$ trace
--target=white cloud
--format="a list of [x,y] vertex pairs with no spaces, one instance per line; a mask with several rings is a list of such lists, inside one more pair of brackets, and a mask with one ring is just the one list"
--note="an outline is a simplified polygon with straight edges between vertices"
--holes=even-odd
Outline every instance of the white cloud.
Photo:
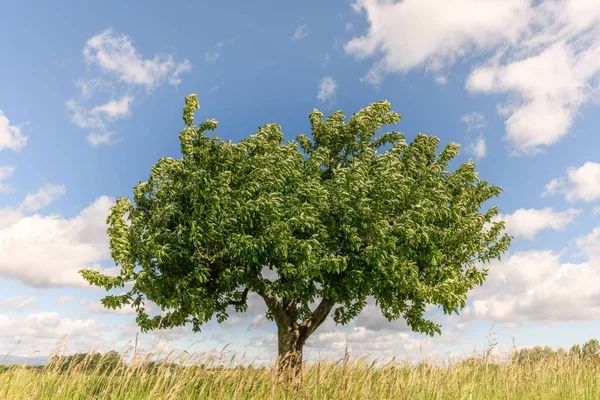
[[478,112],[472,112],[461,117],[461,121],[465,123],[468,131],[479,130],[484,129],[487,125],[487,120],[485,114]]
[[15,151],[20,151],[24,147],[27,142],[27,137],[22,135],[20,127],[15,126],[10,124],[9,120],[4,114],[2,110],[0,110],[0,151],[4,149],[9,149]]
[[75,99],[70,99],[66,104],[71,114],[70,117],[72,122],[82,128],[105,129],[110,122],[130,115],[130,107],[133,101],[133,97],[129,96],[125,96],[118,100],[113,99],[104,104],[96,106],[89,110],[84,108]]
[[93,133],[86,135],[86,139],[93,147],[97,147],[101,145],[109,145],[121,141],[121,139],[116,139],[118,140],[113,139],[114,135],[114,132],[106,132],[104,133]]
[[96,324],[94,320],[88,319],[73,320],[54,312],[31,313],[22,319],[12,319],[5,315],[0,315],[0,353],[6,353],[13,350],[17,342],[21,341],[14,355],[28,356],[33,352],[37,352],[41,355],[47,355],[53,350],[60,338],[67,334],[66,346],[83,351],[89,351],[95,345],[106,344],[106,340],[103,336],[101,327]]
[[18,280],[25,284],[38,288],[69,286],[90,288],[89,284],[78,274],[78,270],[85,268],[99,268],[100,262],[110,259],[106,220],[110,207],[115,203],[109,197],[101,196],[76,216],[69,219],[56,215],[45,216],[38,214],[27,216],[16,210],[8,209],[0,209],[0,214],[7,217],[0,219],[0,276]]
[[527,58],[513,61],[501,66],[496,62],[476,68],[471,74],[465,86],[471,92],[496,93],[514,93],[518,98],[504,106],[509,117],[506,121],[506,139],[512,143],[518,153],[534,153],[539,151],[541,146],[547,146],[557,142],[568,133],[577,112],[589,95],[588,81],[600,71],[600,56],[594,56],[600,49],[600,45],[577,55],[571,45],[561,41],[552,45],[540,53]]
[[218,52],[214,53],[206,52],[205,55],[205,61],[208,63],[212,63],[216,61],[219,57],[220,56]]
[[299,40],[305,38],[309,35],[309,30],[308,25],[304,24],[297,27],[292,37],[290,38],[293,40]]
[[573,222],[574,217],[578,215],[581,211],[572,208],[566,211],[560,212],[554,212],[550,206],[543,209],[526,209],[522,208],[517,210],[513,213],[508,215],[501,214],[493,218],[493,221],[504,220],[507,232],[516,237],[522,237],[526,239],[533,239],[538,232],[545,229],[562,230],[568,225]]
[[132,40],[124,34],[115,33],[112,29],[108,29],[89,39],[83,51],[84,57],[89,64],[95,65],[105,72],[114,74],[119,81],[129,84],[145,86],[149,88],[153,88],[165,82],[175,85],[180,83],[180,74],[191,70],[191,63],[187,60],[180,62],[175,62],[172,55],[158,53],[151,59],[145,59],[133,46]]
[[445,85],[449,82],[448,81],[447,77],[439,75],[435,77],[435,82],[440,85]]
[[328,53],[321,57],[321,62],[322,66],[327,66],[329,64],[330,60],[330,56]]
[[467,132],[478,132],[477,137],[470,141],[467,147],[468,152],[475,155],[476,159],[480,159],[486,156],[487,152],[487,148],[484,136],[483,135],[483,130],[487,125],[487,120],[485,114],[478,112],[472,112],[461,117],[461,121],[467,125]]
[[112,86],[110,82],[99,78],[79,78],[74,81],[74,85],[79,88],[80,92],[82,98],[87,99],[91,97],[98,89],[106,89]]
[[0,169],[0,193],[4,192],[8,192],[12,190],[10,185],[7,184],[2,182],[11,177],[16,169],[14,166],[1,166]]
[[[88,306],[91,313],[100,314],[128,315],[136,314],[136,309],[128,305],[124,305],[120,308],[114,309],[107,308],[99,301],[90,302]],[[144,309],[148,312],[152,310],[151,306],[147,305]]]
[[540,152],[542,147],[552,145],[567,135],[580,108],[600,90],[597,79],[600,72],[600,10],[597,0],[563,0],[534,2],[530,0],[407,0],[400,2],[381,0],[359,0],[353,5],[356,11],[366,13],[370,28],[365,35],[354,38],[346,44],[345,51],[359,59],[370,57],[380,57],[363,79],[374,85],[379,85],[387,73],[403,72],[422,67],[436,75],[458,61],[484,54],[494,54],[487,62],[474,68],[466,83],[466,89],[474,93],[501,93],[509,95],[508,103],[499,107],[500,114],[506,116],[506,139],[512,144],[514,154],[534,154]]
[[255,330],[263,330],[267,322],[267,320],[264,314],[259,314],[255,316],[254,316],[251,321],[248,327],[249,332],[250,331]]
[[353,24],[351,23],[346,23],[345,26],[345,30],[348,32],[352,32],[354,28]]
[[36,296],[25,297],[21,296],[14,296],[1,301],[0,302],[0,308],[6,308],[11,309],[15,311],[21,311],[25,309],[32,308],[37,299]]
[[345,51],[358,59],[362,59],[381,54],[382,58],[372,68],[366,78],[370,83],[379,84],[387,72],[405,72],[423,65],[429,70],[438,71],[474,51],[488,50],[499,44],[507,42],[512,43],[517,41],[527,23],[528,0],[508,0],[500,2],[493,0],[406,0],[402,2],[393,2],[382,0],[359,0],[353,6],[359,12],[365,11],[369,24],[369,29],[366,35],[354,38],[346,44]]
[[572,167],[568,168],[567,174],[567,178],[557,178],[553,179],[545,186],[545,190],[542,194],[542,198],[548,196],[558,193],[564,194],[566,199],[571,202],[579,200],[586,202],[590,202],[600,199],[600,163],[587,162],[578,168]]
[[[513,326],[525,319],[539,323],[549,323],[557,321],[590,320],[600,318],[600,287],[596,284],[600,278],[600,259],[592,258],[580,264],[561,263],[559,254],[549,251],[522,251],[500,261],[494,261],[488,267],[490,272],[483,286],[473,290],[470,295],[473,303],[462,311],[459,317],[447,318],[450,323],[472,320],[490,320],[507,323]],[[584,247],[588,242],[584,240],[578,243]]]
[[326,76],[321,79],[319,86],[319,90],[317,95],[317,99],[318,99],[322,102],[332,98],[334,96],[338,86],[334,79],[330,76]]
[[474,154],[476,159],[480,159],[486,156],[487,154],[487,148],[486,144],[485,139],[483,136],[479,136],[474,142],[469,144],[467,148],[467,149],[470,153]]
[[62,196],[66,193],[66,189],[64,185],[46,184],[39,189],[36,193],[27,195],[20,205],[19,209],[27,212],[37,211],[44,208]]
[[[176,86],[181,83],[181,74],[191,71],[191,63],[187,60],[180,62],[174,61],[173,55],[159,53],[150,58],[145,58],[134,48],[132,40],[128,36],[114,32],[109,28],[88,40],[83,50],[83,54],[88,65],[97,67],[103,73],[99,76],[77,78],[74,83],[81,93],[65,103],[72,122],[82,128],[97,131],[87,136],[87,141],[94,147],[104,144],[111,144],[119,141],[112,138],[114,134],[109,128],[114,121],[131,115],[131,108],[135,100],[143,96],[139,88],[145,88],[147,92],[167,83]],[[97,90],[110,92],[111,98],[98,101]],[[91,69],[90,73],[96,73]]]
[[90,112],[92,114],[103,114],[112,119],[120,118],[126,116],[130,114],[130,108],[133,98],[129,96],[125,96],[119,100],[112,100],[105,104],[94,107]]
[[73,296],[69,295],[64,295],[66,296],[61,296],[56,298],[55,301],[58,304],[64,304],[73,302],[74,298]]
[[592,259],[600,259],[600,227],[596,227],[587,235],[576,240],[577,245],[586,256]]

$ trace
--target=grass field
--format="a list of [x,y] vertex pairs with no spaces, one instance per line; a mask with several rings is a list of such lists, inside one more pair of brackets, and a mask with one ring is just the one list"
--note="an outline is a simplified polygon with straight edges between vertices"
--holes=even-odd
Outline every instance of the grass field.
[[129,364],[119,363],[108,369],[108,364],[115,362],[95,356],[84,357],[80,362],[69,365],[59,361],[40,367],[13,366],[0,370],[0,399],[132,399],[406,399],[600,399],[600,363],[596,357],[586,358],[566,352],[541,353],[541,357],[526,358],[514,356],[504,363],[493,363],[480,357],[456,362],[436,365],[425,362],[416,364],[392,362],[378,366],[361,359],[346,358],[337,362],[327,361],[308,363],[304,368],[302,379],[291,382],[278,375],[276,369],[271,367],[234,367],[216,359],[196,360],[193,365],[182,367],[169,362],[158,364],[137,357]]

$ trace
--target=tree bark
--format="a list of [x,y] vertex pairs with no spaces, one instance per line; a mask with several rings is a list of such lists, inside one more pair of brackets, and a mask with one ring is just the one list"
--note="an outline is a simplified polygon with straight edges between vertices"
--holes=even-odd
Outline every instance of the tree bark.
[[261,295],[274,318],[278,329],[278,368],[280,372],[291,372],[293,376],[298,376],[301,374],[303,359],[303,347],[306,341],[313,332],[324,322],[335,303],[333,300],[324,298],[310,316],[299,324],[296,319],[297,311],[295,302],[289,302],[284,299],[280,301],[269,293]]
[[289,326],[278,326],[278,367],[281,372],[290,372],[297,376],[301,370],[303,359],[303,342],[299,324],[295,323]]

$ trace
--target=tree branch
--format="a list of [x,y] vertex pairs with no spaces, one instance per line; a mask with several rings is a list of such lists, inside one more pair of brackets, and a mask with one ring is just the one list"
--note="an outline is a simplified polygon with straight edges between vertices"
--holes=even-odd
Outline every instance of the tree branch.
[[258,293],[264,300],[268,308],[271,312],[278,326],[284,326],[288,325],[289,319],[286,313],[284,308],[277,298],[268,291],[263,293]]
[[329,313],[335,304],[334,300],[323,298],[318,306],[311,314],[308,318],[301,323],[300,328],[301,332],[301,336],[300,340],[305,341],[325,320],[329,314]]
[[246,303],[249,291],[249,288],[246,287],[242,293],[241,299],[236,301],[232,300],[229,301],[229,305],[235,305],[239,306],[244,304]]

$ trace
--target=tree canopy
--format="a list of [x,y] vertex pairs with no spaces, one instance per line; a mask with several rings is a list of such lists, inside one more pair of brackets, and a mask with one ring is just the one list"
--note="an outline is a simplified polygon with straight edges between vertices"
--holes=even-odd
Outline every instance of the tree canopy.
[[[371,295],[388,321],[403,317],[413,330],[431,335],[441,332],[439,324],[424,317],[426,305],[438,305],[447,314],[459,311],[466,303],[468,291],[483,283],[488,271],[478,265],[499,257],[509,248],[511,237],[503,232],[504,222],[491,220],[499,211],[496,206],[482,212],[482,204],[501,193],[501,188],[479,178],[475,164],[469,160],[450,172],[450,161],[459,154],[459,145],[451,142],[438,152],[439,138],[420,134],[409,144],[403,134],[395,131],[379,134],[384,126],[398,123],[401,118],[386,101],[374,103],[352,115],[348,121],[341,110],[326,118],[317,109],[309,114],[312,135],[301,134],[287,143],[278,124],[260,126],[257,132],[234,144],[207,133],[218,127],[215,119],[194,125],[194,111],[200,107],[196,95],[186,96],[183,118],[186,126],[180,134],[182,158],[161,158],[151,169],[149,178],[134,187],[133,198],[119,197],[108,218],[111,255],[121,268],[119,276],[107,276],[96,270],[81,270],[84,279],[108,290],[133,282],[125,294],[107,295],[101,302],[111,309],[130,303],[138,310],[137,322],[143,331],[191,324],[194,332],[214,317],[220,322],[228,318],[228,307],[245,312],[250,291],[261,296],[268,307],[267,317],[278,324],[280,354],[300,352],[305,341],[333,310],[333,321],[344,325],[360,314]],[[162,315],[150,317],[143,306],[148,299],[163,309]],[[264,269],[273,270],[278,278],[266,279]]]

